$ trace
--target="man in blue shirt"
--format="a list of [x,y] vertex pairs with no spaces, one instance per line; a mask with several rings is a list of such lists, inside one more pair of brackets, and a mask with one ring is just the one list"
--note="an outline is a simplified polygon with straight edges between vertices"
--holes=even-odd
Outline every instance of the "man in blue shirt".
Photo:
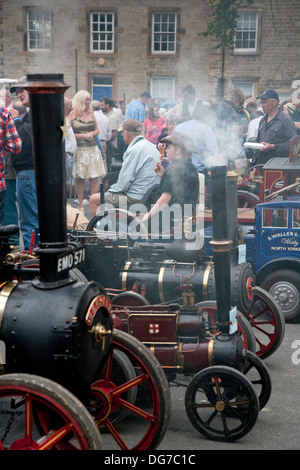
[[126,120],[133,119],[135,119],[141,122],[144,122],[146,115],[146,107],[149,102],[151,95],[147,92],[143,92],[140,96],[140,98],[133,101],[129,103],[129,104],[126,111]]
[[[123,158],[123,164],[117,182],[110,187],[108,191],[104,194],[105,203],[112,205],[119,208],[121,197],[128,204],[138,203],[150,188],[159,183],[160,179],[155,172],[155,166],[159,159],[159,152],[154,144],[143,138],[142,133],[142,126],[140,122],[136,120],[132,119],[125,121],[123,128],[124,138],[125,142],[128,146]],[[100,200],[100,194],[98,193],[91,196],[89,201],[91,217],[95,216],[99,205],[104,202]]]
[[200,173],[207,173],[207,167],[212,166],[215,157],[217,153],[217,140],[211,128],[206,124],[201,121],[201,108],[205,105],[198,105],[193,112],[192,119],[177,125],[174,130],[175,132],[179,132],[186,135],[192,139],[194,145],[198,152],[192,154],[192,162],[196,169]]

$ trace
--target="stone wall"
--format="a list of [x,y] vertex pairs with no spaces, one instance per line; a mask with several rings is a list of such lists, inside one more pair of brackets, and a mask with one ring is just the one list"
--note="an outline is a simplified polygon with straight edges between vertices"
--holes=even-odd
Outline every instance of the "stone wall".
[[[176,99],[180,97],[180,91],[186,84],[193,84],[197,90],[199,98],[216,98],[222,63],[221,52],[212,48],[215,43],[214,39],[201,37],[198,33],[205,30],[209,17],[209,0],[166,0],[162,3],[157,0],[112,0],[108,1],[90,0],[31,0],[0,0],[0,77],[12,77],[17,78],[27,73],[51,72],[64,74],[65,82],[71,85],[66,96],[74,96],[76,89],[90,89],[90,77],[94,74],[106,74],[114,76],[114,99],[125,96],[127,103],[144,91],[149,91],[150,76],[171,76],[176,78]],[[231,51],[225,53],[225,86],[230,89],[232,81],[255,81],[255,93],[259,93],[268,87],[288,92],[294,80],[300,79],[299,63],[300,45],[299,25],[300,23],[299,0],[288,0],[284,2],[277,0],[259,0],[252,6],[252,10],[260,12],[259,52],[254,55],[237,55]],[[151,54],[151,11],[166,11],[178,12],[178,52],[173,56],[155,56]],[[115,26],[116,45],[114,54],[90,54],[89,49],[89,12],[95,9],[99,10],[100,2],[102,11],[114,11],[117,19]],[[48,52],[27,52],[26,47],[26,10],[29,6],[50,9],[52,13],[52,50]],[[104,65],[99,64],[99,58],[104,59]]]

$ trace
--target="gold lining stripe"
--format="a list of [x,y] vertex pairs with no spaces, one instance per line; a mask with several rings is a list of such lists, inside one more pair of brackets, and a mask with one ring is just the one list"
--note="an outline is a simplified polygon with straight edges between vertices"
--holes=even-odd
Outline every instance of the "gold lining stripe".
[[160,269],[158,279],[158,286],[159,296],[161,303],[165,303],[165,301],[163,293],[163,280],[164,274],[166,267],[166,265],[165,265]]
[[213,345],[214,341],[212,338],[209,342],[208,347],[208,366],[212,366],[213,364]]
[[202,285],[203,300],[208,300],[208,280],[211,269],[211,267],[212,263],[209,263],[206,268],[203,277],[203,287]]
[[60,440],[66,435],[69,433],[71,428],[72,428],[72,424],[70,423],[69,423],[59,432],[52,437],[40,446],[38,450],[47,450],[50,448]]
[[127,282],[127,271],[128,271],[131,264],[131,261],[127,261],[124,267],[122,274],[122,291],[126,291],[127,290],[126,286]]
[[9,282],[4,286],[0,292],[0,333],[2,324],[3,316],[7,301],[12,291],[18,284],[17,282]]

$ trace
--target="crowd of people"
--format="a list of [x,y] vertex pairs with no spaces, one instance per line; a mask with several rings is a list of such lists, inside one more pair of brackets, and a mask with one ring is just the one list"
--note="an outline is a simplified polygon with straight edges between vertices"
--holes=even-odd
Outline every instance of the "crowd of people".
[[[189,204],[195,208],[199,195],[199,173],[204,175],[207,186],[209,186],[209,169],[214,165],[225,164],[231,169],[235,168],[237,160],[244,159],[252,165],[263,164],[273,157],[287,157],[289,153],[290,139],[300,133],[300,90],[295,91],[289,99],[281,103],[275,90],[267,90],[258,97],[246,96],[238,89],[229,90],[225,98],[215,103],[209,99],[200,99],[191,84],[182,89],[181,97],[171,109],[163,109],[146,91],[126,106],[123,98],[116,102],[107,96],[93,101],[91,95],[85,90],[78,91],[72,99],[65,98],[64,118],[68,129],[65,141],[66,167],[66,184],[69,189],[74,182],[79,211],[85,213],[84,205],[89,204],[90,216],[94,217],[102,204],[109,204],[117,208],[125,197],[128,205],[144,201],[151,188],[156,188],[152,209],[141,216],[144,223],[171,204]],[[24,89],[25,77],[21,77],[10,90],[0,91],[0,224],[19,224],[25,251],[30,249],[32,233],[38,225],[38,220],[28,92]],[[122,165],[116,182],[108,187],[104,194],[99,192],[99,185],[107,175],[116,160],[122,161]],[[244,147],[245,142],[262,143],[261,148],[249,151]],[[10,242],[17,247],[21,243],[18,236]],[[12,101],[12,92],[17,97]]]
[[[173,145],[180,154],[180,159],[190,160],[196,173],[204,175],[207,188],[210,184],[210,168],[214,165],[225,164],[230,169],[237,169],[237,162],[246,162],[238,168],[247,168],[247,164],[252,165],[261,165],[274,157],[288,157],[291,138],[298,133],[297,105],[300,112],[300,93],[294,93],[290,99],[280,104],[279,95],[273,90],[268,90],[258,97],[247,97],[238,89],[229,90],[225,99],[214,103],[209,99],[199,99],[195,89],[191,84],[183,88],[181,98],[175,106],[168,110],[159,107],[148,93],[142,93],[138,99],[132,101],[127,107],[125,124],[131,120],[131,126],[135,127],[135,137],[139,137],[141,148],[146,140],[152,143],[151,158],[156,157],[154,147],[159,150],[160,160],[153,169],[160,178],[160,193],[153,210],[143,216],[144,221],[149,219],[156,212],[175,200],[179,199],[178,194],[193,194],[193,206],[197,201],[198,193],[191,191],[190,179],[184,176],[174,156]],[[129,203],[135,186],[139,187],[138,172],[134,172],[130,163],[139,158],[140,149],[133,147],[136,139],[132,139],[128,151],[124,152],[123,165],[117,183],[107,190],[102,201],[99,193],[90,198],[91,216],[96,214],[100,204],[110,201],[115,207],[119,204],[115,197],[111,199],[111,193],[118,192],[118,196],[128,196]],[[164,191],[165,182],[178,166],[178,178],[171,176],[176,183],[168,186],[169,192]],[[243,145],[247,142],[261,142],[261,149],[250,150]],[[192,151],[186,149],[183,145],[183,141],[192,143]],[[129,164],[131,168],[130,176],[125,176]],[[144,194],[146,194],[149,185],[145,185]],[[141,193],[138,200],[145,201]],[[207,202],[211,192],[207,191]],[[186,202],[191,203],[190,199],[186,197]]]

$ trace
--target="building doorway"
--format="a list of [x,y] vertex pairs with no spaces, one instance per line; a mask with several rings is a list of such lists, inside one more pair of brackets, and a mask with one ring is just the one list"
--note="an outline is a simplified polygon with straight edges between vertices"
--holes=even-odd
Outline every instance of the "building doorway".
[[114,93],[114,85],[115,79],[114,75],[91,74],[89,76],[89,87],[91,91],[92,100],[96,100],[100,101],[102,97],[106,96],[113,99]]

